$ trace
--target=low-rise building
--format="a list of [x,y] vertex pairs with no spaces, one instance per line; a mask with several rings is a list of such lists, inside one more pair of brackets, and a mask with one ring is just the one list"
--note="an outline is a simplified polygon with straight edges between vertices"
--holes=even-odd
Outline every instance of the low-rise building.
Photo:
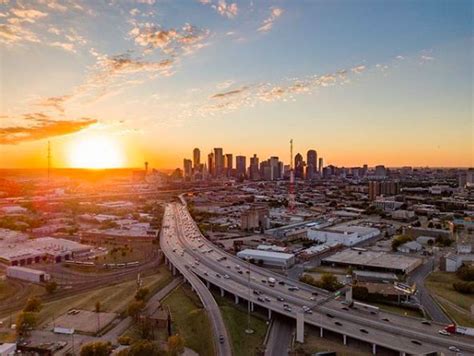
[[404,253],[415,253],[421,251],[423,247],[421,244],[416,241],[410,241],[400,245],[397,249],[397,251]]
[[237,253],[237,256],[242,259],[253,261],[254,263],[259,264],[265,265],[271,267],[288,268],[294,265],[295,261],[295,256],[292,254],[275,252],[250,249],[246,249]]
[[50,275],[43,271],[33,269],[24,267],[16,266],[7,267],[6,272],[7,277],[11,278],[18,279],[30,282],[39,283],[48,281],[50,279]]

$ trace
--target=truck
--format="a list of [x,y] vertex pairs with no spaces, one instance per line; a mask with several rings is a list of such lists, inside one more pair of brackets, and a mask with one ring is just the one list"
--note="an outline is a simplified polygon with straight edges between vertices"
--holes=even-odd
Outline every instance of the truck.
[[456,333],[458,334],[470,336],[474,336],[474,328],[465,327],[454,324],[451,324],[447,326],[446,325],[445,330],[448,332],[452,334]]
[[276,279],[272,277],[268,277],[268,280],[267,278],[268,283],[270,286],[274,286],[276,282]]

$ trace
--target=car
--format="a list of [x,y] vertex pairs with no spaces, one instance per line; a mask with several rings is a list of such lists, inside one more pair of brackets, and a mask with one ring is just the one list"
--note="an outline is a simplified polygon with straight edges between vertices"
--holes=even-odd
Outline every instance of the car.
[[295,286],[289,286],[288,289],[290,291],[295,291],[299,290],[299,288]]
[[382,321],[389,322],[391,321],[387,318],[382,318]]
[[221,275],[218,273],[216,273],[216,277],[219,278],[221,278]]
[[244,272],[247,274],[250,274],[250,271],[248,270]]
[[328,313],[325,315],[330,318],[334,318],[334,316]]
[[284,304],[283,305],[284,308],[288,308],[290,306],[286,303]]
[[239,275],[240,274],[244,274],[243,273],[241,270],[238,270]]
[[288,311],[289,312],[293,311],[292,310],[290,306],[284,306],[284,310]]
[[423,320],[420,322],[424,325],[429,325],[427,326],[431,325],[431,322],[427,320]]
[[365,329],[360,329],[360,332],[367,334],[369,334],[369,332]]
[[450,336],[450,333],[445,330],[439,330],[438,333],[445,336]]
[[264,279],[262,279],[261,281],[262,283],[266,283],[268,282]]
[[264,297],[265,301],[267,302],[271,302],[271,299],[268,297]]
[[227,265],[226,268],[230,269],[232,267],[229,265]]
[[204,272],[204,275],[207,276],[208,276],[208,272]]
[[342,326],[342,323],[338,321],[337,322],[336,320],[335,325],[340,326]]
[[312,292],[313,297],[314,296],[318,296],[319,295],[318,292]]
[[264,298],[263,298],[259,296],[257,299],[257,300],[261,302],[265,302]]
[[230,279],[230,276],[227,274],[225,274],[224,277],[226,279]]
[[420,345],[421,347],[422,343],[420,341],[416,340],[411,340],[411,344],[412,343],[416,345]]
[[460,349],[454,346],[450,346],[448,349],[453,352],[460,352]]
[[256,290],[253,290],[253,294],[258,295],[259,295],[261,294],[262,293]]
[[315,301],[317,299],[313,296],[309,298],[311,301]]
[[224,336],[222,335],[219,336],[219,341],[221,344],[224,343]]
[[342,307],[342,310],[349,311],[349,308],[346,307]]
[[281,302],[284,302],[286,300],[282,297],[277,297],[277,300]]
[[283,285],[286,283],[283,281],[278,281],[278,284]]

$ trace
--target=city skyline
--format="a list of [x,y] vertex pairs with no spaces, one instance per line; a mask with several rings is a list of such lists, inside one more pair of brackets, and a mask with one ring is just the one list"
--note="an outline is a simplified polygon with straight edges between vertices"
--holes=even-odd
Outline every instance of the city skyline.
[[370,165],[433,167],[473,167],[472,76],[472,5],[469,1],[399,2],[380,3],[369,1],[313,2],[301,3],[277,1],[255,2],[211,0],[172,2],[150,0],[129,2],[57,1],[47,0],[40,2],[7,1],[0,4],[0,45],[2,49],[2,100],[0,104],[0,168],[41,168],[46,166],[47,141],[51,142],[54,166],[91,168],[140,167],[147,160],[152,168],[169,169],[182,166],[182,160],[196,146],[207,152],[222,145],[235,155],[268,157],[275,155],[287,161],[289,138],[295,138],[295,153],[317,146],[327,165],[345,166]]

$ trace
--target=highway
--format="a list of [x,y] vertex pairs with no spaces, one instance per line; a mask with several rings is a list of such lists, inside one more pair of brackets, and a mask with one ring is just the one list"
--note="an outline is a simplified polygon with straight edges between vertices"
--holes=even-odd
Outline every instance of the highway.
[[176,243],[178,242],[177,238],[182,235],[182,226],[178,224],[177,220],[173,219],[174,215],[170,213],[168,207],[163,218],[163,227],[166,226],[161,232],[160,239],[160,244],[164,253],[169,256],[169,260],[175,268],[177,268],[185,278],[191,285],[193,289],[198,295],[209,316],[214,336],[214,344],[218,355],[227,356],[232,355],[232,350],[229,337],[227,331],[220,309],[211,293],[205,284],[193,273],[186,268],[186,263],[172,252]]
[[410,277],[410,283],[416,283],[418,294],[419,300],[425,311],[433,320],[447,324],[452,322],[446,315],[430,294],[430,293],[424,285],[424,281],[433,269],[434,259],[430,258],[427,262],[417,268],[414,272]]
[[[180,228],[173,231],[178,236],[168,241],[169,245],[163,251],[165,255],[180,271],[185,270],[222,289],[221,293],[228,292],[238,297],[269,310],[295,319],[297,313],[303,313],[303,306],[312,308],[311,314],[304,313],[305,322],[315,326],[322,326],[324,331],[329,330],[342,335],[350,342],[350,338],[361,340],[373,344],[375,354],[378,345],[401,353],[418,354],[437,352],[456,355],[447,348],[454,346],[458,348],[465,354],[474,354],[473,338],[459,335],[443,336],[437,332],[445,326],[434,321],[429,325],[422,323],[420,319],[405,317],[390,313],[380,312],[372,314],[360,308],[349,308],[341,302],[328,297],[328,293],[245,262],[219,249],[202,236],[198,228],[183,204],[174,203],[167,206],[165,213],[167,223],[163,225],[165,230],[171,227],[171,219]],[[279,282],[273,288],[267,284],[268,277],[275,277]],[[289,291],[289,286],[296,286],[299,290]]]

